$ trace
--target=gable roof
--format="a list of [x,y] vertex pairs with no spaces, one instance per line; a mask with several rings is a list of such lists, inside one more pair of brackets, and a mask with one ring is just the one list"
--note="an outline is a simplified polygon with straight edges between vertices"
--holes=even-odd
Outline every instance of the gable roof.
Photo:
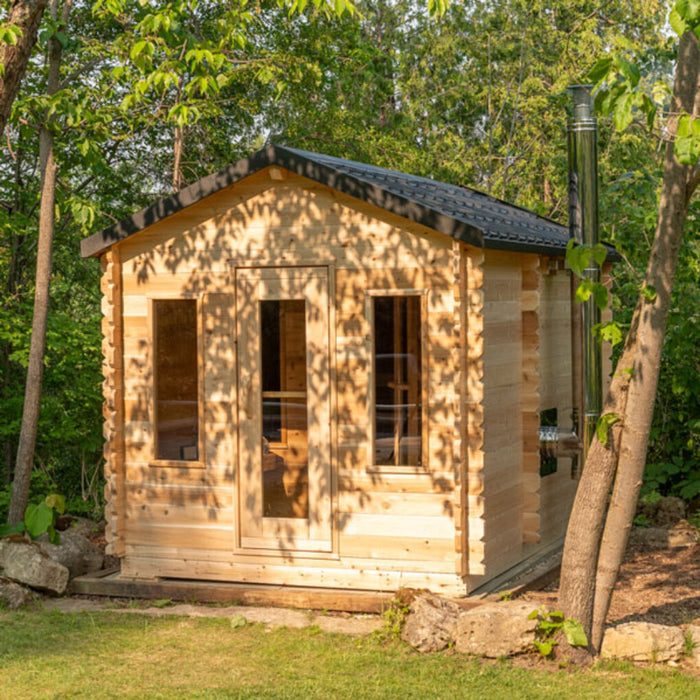
[[276,145],[269,145],[256,153],[165,198],[112,226],[80,241],[82,257],[97,256],[114,244],[238,181],[268,166],[276,165],[454,238],[477,247],[564,256],[569,234],[566,227],[520,207],[512,205],[475,190],[339,158]]

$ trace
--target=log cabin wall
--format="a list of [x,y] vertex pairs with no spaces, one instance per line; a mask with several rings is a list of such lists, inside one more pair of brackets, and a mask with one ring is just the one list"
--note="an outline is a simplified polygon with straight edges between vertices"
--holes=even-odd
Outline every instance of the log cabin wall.
[[563,537],[577,482],[571,478],[571,458],[558,458],[556,472],[540,477],[539,430],[541,410],[556,409],[561,431],[572,429],[571,326],[571,274],[563,268],[563,261],[542,256],[466,249],[465,276],[468,302],[467,318],[466,374],[470,379],[465,393],[469,542],[468,586],[471,590],[512,567],[534,553],[545,550]]
[[462,354],[464,359],[463,370],[461,413],[464,417],[462,425],[463,437],[463,456],[466,473],[465,483],[466,521],[466,560],[464,570],[470,581],[485,573],[485,536],[484,457],[484,250],[463,246],[463,283],[464,293],[464,348]]
[[483,516],[484,570],[485,579],[493,577],[521,560],[523,543],[522,494],[523,485],[522,426],[521,403],[523,346],[521,297],[522,277],[522,254],[488,250],[484,254],[482,269],[483,282],[483,492],[484,512]]
[[522,359],[521,376],[522,380],[520,400],[522,435],[522,505],[523,543],[525,547],[538,545],[541,541],[540,454],[540,446],[539,442],[541,374],[540,359],[540,310],[542,299],[542,261],[538,255],[522,255],[521,260],[521,285]]
[[[123,511],[123,522],[113,517],[124,575],[144,578],[164,576],[250,582],[396,590],[400,586],[425,587],[452,595],[466,592],[462,577],[467,571],[463,497],[460,387],[467,387],[459,339],[467,335],[461,320],[469,311],[461,302],[462,247],[445,236],[276,167],[263,170],[159,222],[113,247],[121,259],[124,412],[123,469],[115,440],[108,441],[110,474],[122,468],[124,503],[110,488],[108,512]],[[238,452],[234,289],[237,266],[327,265],[331,281],[332,475],[331,494],[334,518],[332,551],[326,553],[252,550],[238,546],[237,530],[246,505],[238,501],[238,465],[246,460]],[[372,464],[370,434],[371,329],[368,315],[372,294],[418,293],[426,316],[422,341],[425,354],[425,463],[410,469],[376,467]],[[165,299],[196,299],[198,319],[202,449],[198,460],[189,466],[154,458],[153,303]],[[505,277],[491,291],[486,303],[493,305],[503,295],[505,314],[490,327],[491,342],[495,352],[513,312],[519,329],[519,273],[513,289]],[[488,490],[505,497],[498,482],[511,463],[519,470],[511,455],[500,467],[495,463],[508,451],[494,445]],[[495,280],[520,267],[506,255],[486,255]],[[497,392],[487,405],[496,420],[501,420]],[[510,511],[507,507],[490,524],[499,528]],[[503,357],[510,382],[514,360]]]
[[[561,264],[550,264],[544,259],[543,266],[540,306],[540,405],[542,410],[556,408],[560,431],[570,431],[572,427],[572,365],[571,326],[571,279],[569,270],[561,269]],[[555,472],[542,477],[540,483],[540,510],[541,514],[540,533],[541,543],[544,547],[563,537],[578,481],[572,478],[572,458],[558,457]]]
[[112,250],[103,255],[101,261],[102,320],[103,386],[103,413],[104,421],[103,434],[104,440],[105,510],[107,553],[122,557],[124,550],[124,445],[123,360],[121,268],[118,251]]

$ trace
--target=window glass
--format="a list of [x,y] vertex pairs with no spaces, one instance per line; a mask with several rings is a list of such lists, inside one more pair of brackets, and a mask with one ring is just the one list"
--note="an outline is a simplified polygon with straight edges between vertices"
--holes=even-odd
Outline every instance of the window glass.
[[195,300],[156,300],[154,304],[155,327],[154,331],[155,351],[157,458],[167,460],[198,461],[199,457],[199,420],[197,342],[197,304]]
[[263,512],[265,517],[292,518],[308,518],[308,447],[306,338],[305,325],[305,300],[273,300],[260,302],[261,322],[262,386],[262,410],[263,430],[262,447],[263,481]]
[[422,462],[422,398],[421,297],[415,296],[374,296],[374,364],[375,434],[375,465],[420,466]]

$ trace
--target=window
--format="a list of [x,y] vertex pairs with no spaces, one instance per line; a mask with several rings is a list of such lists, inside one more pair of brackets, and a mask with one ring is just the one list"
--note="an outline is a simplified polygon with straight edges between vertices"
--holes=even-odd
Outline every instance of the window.
[[374,404],[374,466],[423,467],[423,357],[421,337],[421,307],[422,297],[418,295],[373,296],[373,362],[372,385]]
[[263,429],[262,434],[263,494],[263,512],[265,517],[292,518],[309,518],[308,470],[307,378],[305,301],[301,299],[288,300],[265,300],[260,302],[261,322],[262,398]]
[[197,327],[197,301],[188,299],[158,300],[153,302],[154,327],[154,350],[156,449],[156,460],[196,462],[200,459],[199,420],[198,336]]

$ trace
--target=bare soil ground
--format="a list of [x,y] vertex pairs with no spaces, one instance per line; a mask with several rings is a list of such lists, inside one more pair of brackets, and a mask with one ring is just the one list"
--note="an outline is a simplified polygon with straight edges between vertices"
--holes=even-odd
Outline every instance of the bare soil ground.
[[[644,621],[667,625],[683,625],[696,621],[700,625],[700,544],[695,546],[663,549],[656,549],[640,546],[629,546],[615,589],[608,617],[609,624],[636,621]],[[525,598],[541,604],[556,607],[557,582],[543,591],[526,593]]]

